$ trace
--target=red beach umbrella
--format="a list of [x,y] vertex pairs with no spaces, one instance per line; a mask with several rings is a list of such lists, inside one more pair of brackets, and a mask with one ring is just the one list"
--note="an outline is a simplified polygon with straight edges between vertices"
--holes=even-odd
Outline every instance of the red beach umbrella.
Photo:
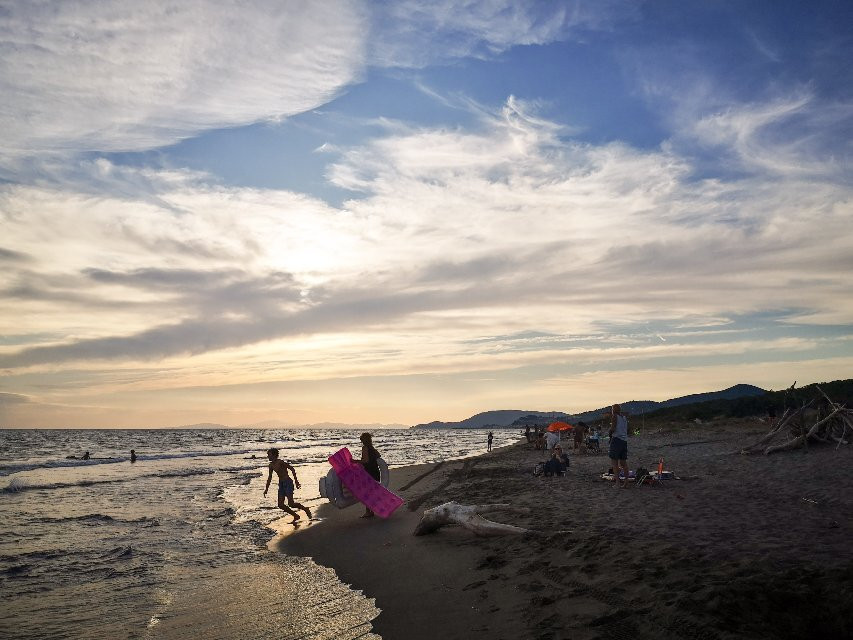
[[573,430],[574,426],[564,422],[553,422],[548,426],[547,431],[552,432]]

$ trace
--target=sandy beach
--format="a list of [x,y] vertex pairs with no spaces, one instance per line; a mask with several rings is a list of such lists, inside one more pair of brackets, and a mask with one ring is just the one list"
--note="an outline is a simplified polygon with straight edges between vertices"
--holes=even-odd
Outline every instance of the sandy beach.
[[[853,504],[849,489],[850,448],[819,447],[769,456],[743,456],[733,452],[759,438],[767,429],[756,420],[681,429],[655,429],[630,440],[629,462],[653,468],[660,459],[682,479],[619,490],[599,477],[608,466],[607,455],[573,455],[571,471],[563,478],[534,477],[530,471],[541,455],[525,442],[463,461],[393,469],[392,488],[408,501],[388,521],[361,519],[359,506],[343,510],[324,505],[320,524],[278,540],[277,547],[288,554],[310,556],[375,601],[382,612],[374,622],[375,631],[387,640],[440,638],[449,640],[483,633],[492,638],[678,638],[850,638],[853,618]],[[411,535],[424,509],[450,500],[470,504],[505,502],[530,509],[529,514],[497,513],[490,518],[530,529],[528,534],[482,539],[459,527],[446,527],[428,536]]]

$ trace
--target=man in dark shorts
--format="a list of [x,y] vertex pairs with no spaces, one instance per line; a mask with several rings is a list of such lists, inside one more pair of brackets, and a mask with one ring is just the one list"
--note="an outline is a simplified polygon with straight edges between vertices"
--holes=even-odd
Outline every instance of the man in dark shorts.
[[611,413],[610,442],[609,455],[614,476],[614,483],[615,487],[619,487],[619,471],[621,466],[624,473],[624,480],[623,487],[627,489],[629,480],[629,472],[627,460],[628,446],[627,440],[628,436],[628,426],[627,417],[621,412],[621,408],[619,404],[614,404]]
[[[263,496],[266,497],[272,478],[274,472],[278,474],[279,478],[278,499],[278,507],[294,517],[293,522],[295,522],[301,518],[291,507],[295,507],[304,511],[310,520],[311,514],[309,509],[301,504],[295,502],[293,498],[294,488],[294,481],[296,488],[301,488],[294,467],[286,462],[279,459],[279,450],[275,448],[270,448],[267,452],[267,456],[270,461],[269,468],[269,473]],[[293,473],[293,480],[291,480],[288,472]],[[284,505],[286,501],[289,506]]]
[[580,449],[582,453],[585,453],[585,439],[587,424],[580,420],[574,427],[573,438],[574,449]]

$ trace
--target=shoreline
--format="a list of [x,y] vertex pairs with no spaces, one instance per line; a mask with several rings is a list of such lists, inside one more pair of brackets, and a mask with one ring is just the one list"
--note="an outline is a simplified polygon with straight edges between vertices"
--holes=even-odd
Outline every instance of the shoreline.
[[[618,490],[599,476],[610,465],[606,455],[572,455],[571,471],[563,478],[534,477],[530,471],[543,454],[522,442],[465,459],[392,469],[391,488],[407,501],[388,520],[362,519],[359,505],[340,511],[328,503],[320,507],[323,521],[272,542],[271,548],[289,555],[308,556],[319,564],[333,568],[341,580],[374,600],[381,613],[373,622],[375,632],[387,640],[431,638],[450,640],[484,632],[496,638],[572,638],[577,640],[620,637],[747,638],[842,637],[853,629],[853,565],[847,544],[853,531],[853,497],[838,489],[850,485],[846,472],[853,454],[848,448],[820,447],[768,456],[742,456],[731,453],[765,432],[759,422],[694,427],[682,432],[644,434],[629,441],[629,465],[655,468],[659,457],[681,478],[655,487],[641,486]],[[531,509],[529,514],[497,512],[488,518],[534,530],[527,534],[482,539],[459,527],[446,527],[433,534],[416,538],[412,533],[424,509],[452,500],[466,504],[504,502]]]
[[317,563],[334,569],[342,582],[374,599],[381,613],[373,622],[374,631],[385,639],[404,638],[411,640],[436,637],[436,622],[458,629],[475,629],[478,620],[488,609],[473,589],[466,589],[471,582],[468,576],[478,551],[467,533],[450,528],[445,532],[458,541],[447,548],[444,536],[414,537],[412,533],[422,514],[423,503],[444,490],[452,476],[471,466],[471,461],[499,455],[521,445],[517,443],[465,458],[392,468],[389,488],[407,501],[387,520],[359,518],[363,512],[360,504],[341,510],[326,502],[316,510],[322,521],[305,528],[286,533],[271,542],[270,548],[288,555],[307,556]]

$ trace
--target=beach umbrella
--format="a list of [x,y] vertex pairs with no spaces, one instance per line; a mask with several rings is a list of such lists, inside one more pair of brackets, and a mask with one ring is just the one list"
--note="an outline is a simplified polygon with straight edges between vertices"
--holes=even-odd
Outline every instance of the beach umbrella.
[[564,422],[553,422],[548,426],[547,431],[552,432],[565,431],[574,429],[573,425]]

